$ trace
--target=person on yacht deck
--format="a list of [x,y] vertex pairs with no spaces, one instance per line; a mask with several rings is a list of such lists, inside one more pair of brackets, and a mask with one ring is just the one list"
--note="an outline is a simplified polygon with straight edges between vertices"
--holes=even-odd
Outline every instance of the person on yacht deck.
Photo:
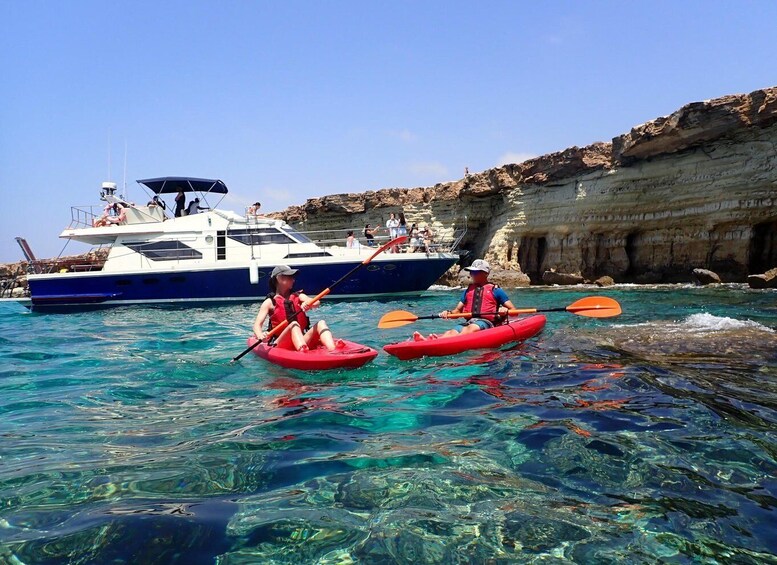
[[175,203],[176,205],[174,213],[174,217],[182,217],[186,208],[186,199],[185,194],[183,190],[179,189],[175,197]]
[[247,212],[249,217],[255,217],[260,215],[260,213],[261,203],[257,201],[250,206],[248,208]]
[[189,205],[186,212],[186,215],[192,215],[196,214],[201,210],[206,210],[209,208],[199,206],[200,202],[199,198],[195,198]]
[[[310,321],[305,312],[312,299],[301,291],[294,291],[293,287],[298,269],[293,269],[286,265],[279,265],[273,269],[269,282],[270,291],[260,308],[253,326],[254,335],[261,341],[271,329],[287,319],[289,324],[274,341],[275,346],[300,351],[306,351],[322,345],[329,351],[344,347],[345,343],[341,340],[335,340],[326,322],[321,320],[311,326]],[[261,328],[268,321],[267,331]],[[317,303],[309,307],[318,307]]]

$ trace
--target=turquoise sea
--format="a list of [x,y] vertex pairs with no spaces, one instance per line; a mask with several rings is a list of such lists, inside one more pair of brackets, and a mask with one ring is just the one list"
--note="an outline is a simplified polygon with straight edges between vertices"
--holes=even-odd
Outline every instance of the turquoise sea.
[[[26,564],[457,563],[777,563],[777,332],[777,292],[732,287],[618,287],[610,289],[524,289],[509,293],[518,307],[556,308],[597,292],[620,300],[625,314],[609,321],[552,313],[542,334],[511,350],[402,362],[381,353],[374,363],[351,372],[306,374],[273,367],[252,354],[232,366],[228,361],[243,349],[258,304],[185,309],[129,307],[64,315],[31,314],[16,305],[0,304],[0,563]],[[399,308],[426,315],[454,305],[459,292],[439,290],[420,298],[354,302],[325,302],[312,318],[327,318],[336,335],[375,346],[405,338],[414,330],[438,331],[450,322],[426,321],[392,331],[375,328],[382,313]]]

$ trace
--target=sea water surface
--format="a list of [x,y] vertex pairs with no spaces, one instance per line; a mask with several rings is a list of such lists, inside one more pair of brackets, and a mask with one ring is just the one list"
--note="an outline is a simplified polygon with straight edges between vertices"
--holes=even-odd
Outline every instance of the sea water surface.
[[[233,365],[228,361],[242,350],[257,306],[178,309],[131,307],[63,315],[31,314],[16,306],[0,305],[0,563],[203,563],[656,563],[777,563],[777,292],[728,287],[623,287],[608,289],[530,289],[510,291],[518,307],[554,308],[598,292],[621,301],[624,315],[608,321],[553,312],[542,334],[512,349],[402,362],[383,354],[362,370],[308,374],[273,367],[252,354]],[[312,316],[327,319],[337,335],[373,346],[406,338],[413,330],[438,331],[451,323],[432,320],[393,330],[375,329],[381,314],[398,308],[426,315],[454,305],[459,292],[437,291],[415,299],[324,303]]]

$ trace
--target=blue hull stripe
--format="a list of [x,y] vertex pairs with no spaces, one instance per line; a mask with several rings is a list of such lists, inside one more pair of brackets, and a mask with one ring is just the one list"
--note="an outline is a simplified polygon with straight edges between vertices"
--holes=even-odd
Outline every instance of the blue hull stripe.
[[[69,273],[57,277],[29,279],[33,310],[41,310],[51,307],[83,306],[89,304],[106,306],[126,303],[199,301],[203,302],[228,300],[241,301],[259,300],[269,292],[268,282],[271,269],[261,268],[258,284],[250,284],[248,267],[231,269],[123,274],[93,273],[89,274]],[[358,271],[353,276],[333,289],[332,295],[368,295],[417,292],[426,290],[455,262],[455,258],[430,258],[423,261],[406,261],[371,263]],[[295,287],[312,296],[343,276],[358,263],[354,262],[323,265],[300,265]]]

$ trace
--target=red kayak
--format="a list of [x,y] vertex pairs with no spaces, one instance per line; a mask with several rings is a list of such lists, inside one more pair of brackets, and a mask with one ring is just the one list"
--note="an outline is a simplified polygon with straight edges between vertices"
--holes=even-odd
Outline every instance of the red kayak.
[[386,352],[402,360],[416,359],[425,356],[440,356],[456,354],[473,349],[480,349],[497,348],[508,343],[522,341],[535,335],[541,331],[545,325],[546,319],[544,315],[534,315],[508,324],[470,334],[437,339],[428,339],[421,341],[405,341],[384,346]]
[[[344,346],[333,351],[329,351],[322,345],[304,352],[278,347],[264,343],[256,346],[252,351],[268,361],[285,368],[308,370],[327,370],[343,368],[358,368],[375,358],[378,354],[378,350],[353,342],[343,340]],[[252,346],[257,340],[253,336],[247,340],[248,346]]]

